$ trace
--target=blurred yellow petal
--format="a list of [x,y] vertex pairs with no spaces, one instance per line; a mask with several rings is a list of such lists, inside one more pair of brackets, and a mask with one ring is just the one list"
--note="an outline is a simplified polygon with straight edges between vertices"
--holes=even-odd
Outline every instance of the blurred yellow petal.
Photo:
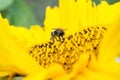
[[8,76],[11,72],[0,72],[0,77]]
[[99,57],[101,61],[105,61],[109,62],[111,60],[115,60],[115,56],[116,58],[120,53],[120,49],[119,51],[120,47],[120,44],[119,46],[120,42],[120,34],[119,36],[120,30],[119,31],[120,26],[120,22],[119,24],[120,20],[120,16],[118,19],[115,19],[115,22],[111,24],[109,28],[107,29],[110,30],[106,33],[105,37],[102,42],[100,48],[100,53]]
[[77,27],[79,24],[79,19],[77,15],[78,15],[77,10],[76,4],[74,0],[59,0],[59,4],[60,14],[61,25],[62,24],[61,26],[67,26],[69,28],[73,28],[71,27],[75,26]]
[[100,24],[102,23],[103,24],[108,24],[114,21],[118,14],[119,16],[120,12],[118,9],[120,9],[120,7],[119,2],[114,4],[115,5],[109,5],[106,1],[102,1],[101,4],[100,3],[97,7],[97,13],[98,11],[97,15],[98,13],[98,17],[97,17]]
[[11,31],[11,37],[18,46],[22,48],[26,48],[31,44],[32,44],[34,40],[33,39],[33,38],[30,34],[29,30],[25,29],[27,28],[21,27],[17,27],[12,25],[11,27],[10,25],[10,30],[8,31]]
[[16,44],[15,43],[12,37],[11,37],[12,35],[9,29],[10,29],[10,27],[7,20],[6,19],[2,19],[0,16],[1,25],[0,23],[0,35],[1,33],[0,38],[1,36],[0,43],[0,57],[1,55],[0,62],[0,71],[5,71],[14,72],[22,74],[29,74],[34,73],[40,70],[41,69],[43,69],[31,58],[32,57],[28,55],[25,50],[21,48]]
[[102,77],[102,80],[119,80],[119,78],[117,77],[111,76],[107,74],[96,72],[88,70],[85,72],[85,76],[89,78],[91,80],[101,80]]
[[[64,73],[66,72],[64,72],[62,67],[61,66],[57,64],[54,64],[52,65],[48,68],[44,70],[42,70],[39,72],[35,74],[30,75],[27,77],[23,79],[26,80],[42,80],[51,79],[55,79],[57,77],[61,78],[59,77],[66,74]],[[65,79],[64,78],[64,80],[65,80]]]
[[[62,27],[61,23],[60,22],[60,12],[58,7],[51,8],[49,5],[46,9],[46,14],[45,18],[46,16],[44,23],[45,26],[48,26],[46,27],[50,29],[53,28]],[[54,9],[54,13],[53,11]]]
[[[37,25],[36,26],[34,25],[32,26],[31,26],[29,31],[32,37],[34,45],[35,44],[45,42],[49,40],[50,36],[50,35],[47,34],[46,31],[43,30],[45,29]],[[45,37],[44,38],[44,36],[45,36]]]
[[[119,71],[120,73],[120,63],[115,62],[113,61],[114,62],[102,63],[98,63],[98,65],[96,67],[96,71],[109,75],[114,77],[119,78],[120,74]],[[112,70],[111,71],[111,69],[112,69]]]

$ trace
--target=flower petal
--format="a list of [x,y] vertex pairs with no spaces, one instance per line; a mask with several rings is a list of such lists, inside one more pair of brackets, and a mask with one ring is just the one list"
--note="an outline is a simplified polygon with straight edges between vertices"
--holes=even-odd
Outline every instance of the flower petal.
[[31,74],[36,72],[42,69],[31,57],[31,56],[28,55],[25,50],[21,48],[17,46],[18,45],[14,43],[14,41],[11,36],[12,36],[11,32],[10,31],[10,27],[8,21],[6,19],[2,19],[1,15],[0,18],[0,38],[1,36],[0,43],[0,71],[5,71],[18,73],[23,74]]

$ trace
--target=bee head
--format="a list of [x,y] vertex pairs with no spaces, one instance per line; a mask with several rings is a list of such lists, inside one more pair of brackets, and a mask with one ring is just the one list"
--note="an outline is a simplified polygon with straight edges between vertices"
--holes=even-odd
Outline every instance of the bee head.
[[59,36],[64,36],[65,32],[64,34],[64,30],[60,30],[62,31],[59,31]]

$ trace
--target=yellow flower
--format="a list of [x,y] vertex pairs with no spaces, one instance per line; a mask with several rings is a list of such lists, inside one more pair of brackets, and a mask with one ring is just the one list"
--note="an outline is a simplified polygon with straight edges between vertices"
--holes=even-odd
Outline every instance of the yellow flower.
[[44,80],[49,79],[64,80],[68,80],[72,79],[77,80],[100,80],[101,78],[105,80],[119,80],[120,78],[120,72],[119,74],[120,68],[120,61],[115,61],[118,56],[119,59],[120,38],[119,34],[120,18],[120,10],[119,12],[120,6],[120,2],[110,5],[107,2],[103,1],[97,7],[94,3],[92,4],[91,0],[59,0],[59,7],[56,7],[52,9],[51,7],[47,7],[46,12],[46,17],[44,23],[44,27],[42,28],[39,26],[32,26],[29,30],[22,27],[16,27],[8,24],[8,21],[0,16],[0,38],[1,36],[0,43],[0,69],[2,75],[5,75],[3,73],[9,74],[10,73],[16,73],[21,75],[25,75],[25,76],[24,80]]

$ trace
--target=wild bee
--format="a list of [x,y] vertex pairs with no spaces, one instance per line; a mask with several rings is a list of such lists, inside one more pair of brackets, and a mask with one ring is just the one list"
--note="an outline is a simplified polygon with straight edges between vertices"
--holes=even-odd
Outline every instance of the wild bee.
[[64,30],[66,29],[57,28],[55,29],[51,32],[51,40],[53,40],[53,43],[55,38],[58,42],[59,41],[63,42],[64,40],[63,35],[64,37],[65,33]]

